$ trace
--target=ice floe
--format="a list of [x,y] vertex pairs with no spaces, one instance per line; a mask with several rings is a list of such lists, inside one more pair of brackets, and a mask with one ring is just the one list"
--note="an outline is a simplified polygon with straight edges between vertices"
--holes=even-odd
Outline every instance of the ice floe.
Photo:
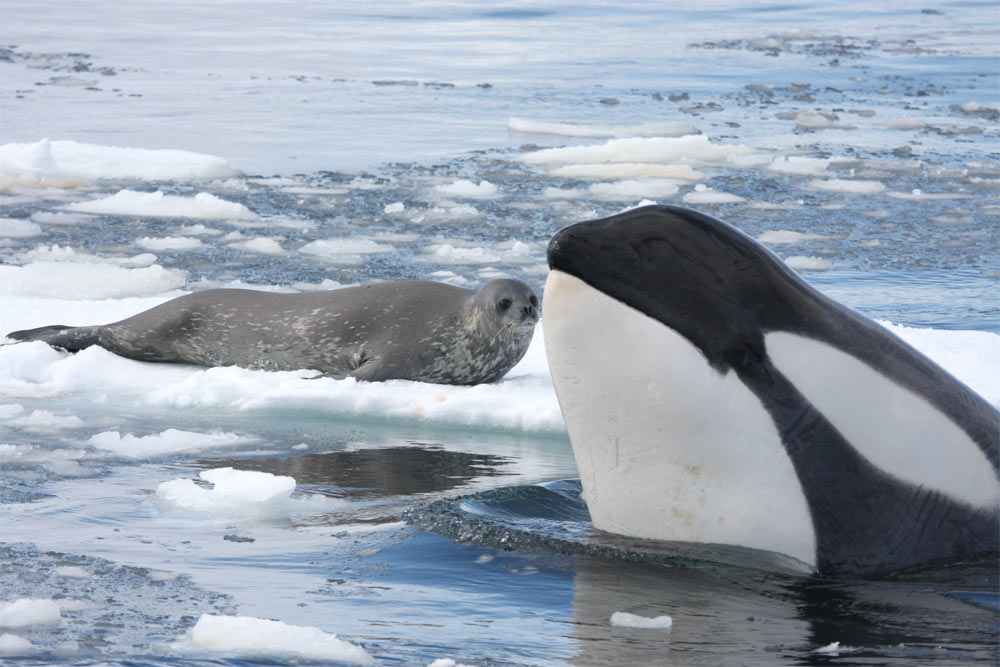
[[607,162],[673,164],[683,160],[695,163],[720,164],[732,155],[749,155],[755,153],[754,149],[740,145],[713,144],[704,134],[674,138],[636,138],[614,139],[600,145],[563,147],[544,149],[525,154],[521,159],[530,164],[541,164],[602,163]]
[[70,187],[98,179],[163,181],[176,180],[207,180],[232,177],[240,173],[223,159],[215,156],[180,150],[157,150],[108,146],[64,140],[51,141],[44,139],[34,143],[12,143],[0,145],[0,190],[6,184],[40,187]]
[[194,432],[175,429],[168,429],[163,432],[144,436],[136,436],[130,433],[122,434],[117,431],[106,431],[94,435],[86,442],[91,446],[123,456],[131,458],[140,458],[184,451],[232,445],[249,441],[251,439],[233,433],[217,431],[208,433]]
[[0,602],[0,628],[21,628],[40,625],[50,625],[60,623],[62,619],[59,605],[54,599],[19,598],[11,602]]
[[351,663],[365,663],[373,661],[371,655],[362,647],[340,639],[335,635],[310,626],[291,625],[284,622],[244,616],[224,616],[203,614],[189,633],[189,638],[194,647],[207,652],[284,659],[326,660]]
[[71,211],[112,215],[124,215],[148,217],[172,217],[223,220],[256,220],[258,216],[242,204],[225,200],[206,192],[199,193],[193,197],[166,194],[161,191],[151,192],[141,192],[129,190],[121,190],[116,194],[100,199],[69,204],[64,207]]

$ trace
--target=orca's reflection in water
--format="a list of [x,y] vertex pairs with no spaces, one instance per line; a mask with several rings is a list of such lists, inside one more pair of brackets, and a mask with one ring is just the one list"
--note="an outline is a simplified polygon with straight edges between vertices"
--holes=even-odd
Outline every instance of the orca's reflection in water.
[[[806,575],[776,554],[722,546],[641,541],[593,530],[575,479],[539,486],[507,487],[438,502],[407,512],[405,518],[417,526],[463,541],[497,548],[574,554],[574,596],[568,634],[576,643],[571,665],[663,665],[772,664],[781,660],[802,664],[837,662],[874,664],[997,662],[997,564],[995,555],[907,572],[889,581],[828,581]],[[674,621],[670,630],[612,627],[610,617],[620,611],[647,617],[670,615]]]

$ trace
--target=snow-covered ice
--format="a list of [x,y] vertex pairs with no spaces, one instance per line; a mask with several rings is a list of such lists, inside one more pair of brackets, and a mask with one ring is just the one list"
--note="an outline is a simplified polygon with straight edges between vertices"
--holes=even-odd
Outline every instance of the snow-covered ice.
[[50,625],[60,623],[62,619],[59,603],[51,599],[19,598],[10,602],[0,602],[0,628],[21,628],[40,625]]

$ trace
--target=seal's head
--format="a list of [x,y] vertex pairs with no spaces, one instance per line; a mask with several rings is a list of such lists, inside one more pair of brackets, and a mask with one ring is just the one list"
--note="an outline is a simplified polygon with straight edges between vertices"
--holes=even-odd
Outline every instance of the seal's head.
[[484,285],[471,299],[480,325],[501,332],[518,336],[531,335],[539,319],[539,300],[533,290],[524,282],[513,279],[495,279]]

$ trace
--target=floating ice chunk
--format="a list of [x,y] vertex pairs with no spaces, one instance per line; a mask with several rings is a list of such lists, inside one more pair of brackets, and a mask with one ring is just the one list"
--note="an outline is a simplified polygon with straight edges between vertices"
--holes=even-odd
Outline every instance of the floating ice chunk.
[[136,244],[149,250],[162,251],[181,251],[197,249],[203,246],[202,241],[196,238],[188,237],[161,237],[157,238],[149,237],[142,237],[136,240]]
[[784,259],[785,263],[791,268],[797,270],[827,270],[833,267],[833,262],[829,259],[812,256],[791,256]]
[[662,179],[638,179],[636,180],[625,180],[612,183],[594,183],[588,189],[593,196],[604,200],[619,201],[626,201],[646,197],[668,198],[678,193],[678,186],[671,181]]
[[545,149],[525,154],[521,159],[530,164],[545,164],[602,163],[607,162],[672,164],[684,160],[714,164],[722,163],[731,155],[749,155],[755,153],[754,149],[740,145],[712,144],[705,135],[674,138],[632,138],[611,140],[602,145],[565,147]]
[[227,201],[205,192],[199,193],[193,197],[167,195],[160,191],[150,193],[127,190],[122,190],[114,195],[97,200],[68,204],[63,208],[73,211],[113,215],[131,215],[149,217],[174,217],[225,220],[255,220],[259,217],[242,204]]
[[485,180],[481,180],[478,185],[469,180],[461,179],[450,184],[436,186],[435,190],[440,193],[449,196],[461,198],[476,199],[490,199],[494,197],[498,194],[498,186]]
[[510,117],[508,121],[508,130],[528,134],[542,134],[586,138],[608,138],[632,136],[637,137],[676,137],[700,134],[700,130],[688,123],[664,122],[652,122],[631,126],[621,126],[602,124],[592,124],[534,121]]
[[490,246],[463,246],[451,243],[436,244],[428,247],[426,251],[432,260],[444,264],[490,264],[502,262],[511,263],[522,263],[534,261],[534,247],[517,239]]
[[66,428],[78,428],[84,425],[84,421],[74,415],[57,415],[47,410],[35,409],[29,415],[12,418],[9,423],[24,427],[28,430],[34,431],[51,432]]
[[828,236],[816,234],[806,233],[789,230],[768,230],[756,237],[757,241],[767,244],[791,244],[814,240],[829,238]]
[[551,175],[569,178],[588,179],[608,179],[617,180],[641,178],[656,178],[690,180],[701,180],[705,174],[686,165],[670,165],[639,163],[622,163],[620,164],[577,164],[561,166],[550,170]]
[[890,129],[900,129],[905,130],[920,129],[926,127],[927,123],[921,119],[910,117],[901,117],[897,118],[891,118],[881,122],[879,125]]
[[771,171],[790,174],[818,176],[823,174],[832,160],[826,159],[791,156],[779,156],[774,159],[767,168]]
[[542,197],[547,199],[568,200],[581,198],[586,195],[585,191],[578,189],[571,188],[565,189],[554,187],[547,187],[542,193]]
[[673,622],[670,616],[665,615],[654,617],[646,617],[619,611],[613,613],[610,618],[610,624],[615,627],[622,627],[648,629],[667,629],[671,628]]
[[57,624],[61,622],[61,614],[59,606],[56,601],[49,599],[20,598],[12,602],[0,602],[0,627],[13,628]]
[[710,204],[735,203],[744,201],[744,197],[728,193],[719,192],[702,184],[698,184],[693,192],[686,193],[682,199],[685,203],[694,204]]
[[[92,573],[79,566],[57,566],[55,569],[56,576],[77,579],[88,579],[92,577]],[[66,608],[60,604],[61,610]]]
[[911,193],[897,192],[886,192],[888,197],[910,201],[923,201],[953,199],[964,199],[973,198],[975,195],[965,192],[925,193],[918,189],[914,189]]
[[760,168],[769,165],[772,161],[772,157],[766,154],[760,153],[752,154],[732,154],[727,156],[723,164],[730,167],[737,168]]
[[199,223],[198,224],[181,226],[177,231],[181,234],[189,236],[217,236],[223,233],[222,231],[217,229],[207,227],[203,224]]
[[480,216],[481,212],[473,206],[469,204],[455,204],[448,206],[435,206],[428,212],[428,216],[433,220],[464,220]]
[[251,617],[223,616],[203,614],[188,635],[195,646],[206,651],[258,656],[303,658],[311,660],[330,660],[353,663],[371,662],[372,658],[364,648],[340,639],[334,634],[325,632],[314,627],[290,625],[283,622]]
[[427,665],[427,667],[474,667],[472,666],[457,662],[453,659],[449,658],[437,658]]
[[297,486],[293,477],[277,476],[266,472],[237,470],[227,467],[201,471],[199,478],[214,485],[212,489],[206,489],[197,485],[190,479],[177,479],[162,483],[157,487],[156,495],[159,500],[173,508],[226,516],[244,516],[267,515],[286,512],[288,499]]
[[91,437],[88,442],[91,446],[120,455],[136,458],[154,456],[188,450],[232,445],[249,441],[236,433],[215,431],[208,433],[193,432],[174,429],[168,429],[160,433],[137,437],[128,433],[123,435],[116,431],[101,432]]
[[35,647],[32,642],[16,635],[5,633],[0,635],[0,657],[11,657],[25,655],[34,651]]
[[834,121],[825,115],[813,112],[800,112],[793,118],[797,128],[804,129],[822,129],[834,127]]
[[881,182],[868,180],[822,179],[814,179],[808,183],[806,187],[810,189],[820,190],[830,192],[836,192],[856,194],[877,194],[885,191],[885,187]]
[[392,215],[402,213],[405,209],[405,205],[401,202],[395,202],[384,206],[384,212],[388,215]]
[[835,656],[837,656],[843,653],[849,653],[856,652],[860,649],[841,645],[840,641],[835,641],[831,643],[813,650],[812,652],[816,654]]
[[183,287],[186,281],[186,272],[176,269],[167,269],[159,265],[155,265],[139,268],[127,268],[110,264],[98,264],[87,262],[66,262],[38,261],[22,266],[0,265],[0,294],[44,297],[48,296],[62,299],[97,298],[115,298],[158,294]]
[[28,220],[12,218],[0,218],[0,239],[25,238],[40,235],[43,229],[37,224]]
[[301,247],[300,252],[324,258],[329,261],[344,264],[359,264],[363,262],[363,255],[381,253],[392,252],[396,249],[393,245],[381,243],[365,238],[331,238],[311,242]]
[[184,180],[206,180],[232,177],[241,173],[221,158],[209,155],[179,150],[153,150],[134,148],[123,148],[67,141],[44,139],[38,142],[26,144],[7,144],[0,146],[0,172],[16,176],[31,174],[50,174],[83,180],[108,179],[133,179],[159,181]]
[[259,237],[253,239],[232,243],[229,246],[236,248],[264,254],[282,254],[284,251],[277,239],[265,237]]
[[[648,199],[642,199],[637,203],[631,206],[626,207],[620,211],[622,213],[639,208],[652,205],[656,205],[659,203],[657,201]],[[595,213],[592,217],[596,217],[596,210]]]
[[37,223],[57,225],[72,225],[94,218],[90,215],[77,213],[36,211],[31,214],[31,220]]
[[131,268],[138,267],[147,267],[153,265],[157,258],[152,253],[143,253],[128,257],[102,257],[77,251],[70,247],[54,244],[50,246],[43,245],[19,254],[18,259],[23,262],[43,261],[56,262],[60,261],[99,264],[107,264]]

